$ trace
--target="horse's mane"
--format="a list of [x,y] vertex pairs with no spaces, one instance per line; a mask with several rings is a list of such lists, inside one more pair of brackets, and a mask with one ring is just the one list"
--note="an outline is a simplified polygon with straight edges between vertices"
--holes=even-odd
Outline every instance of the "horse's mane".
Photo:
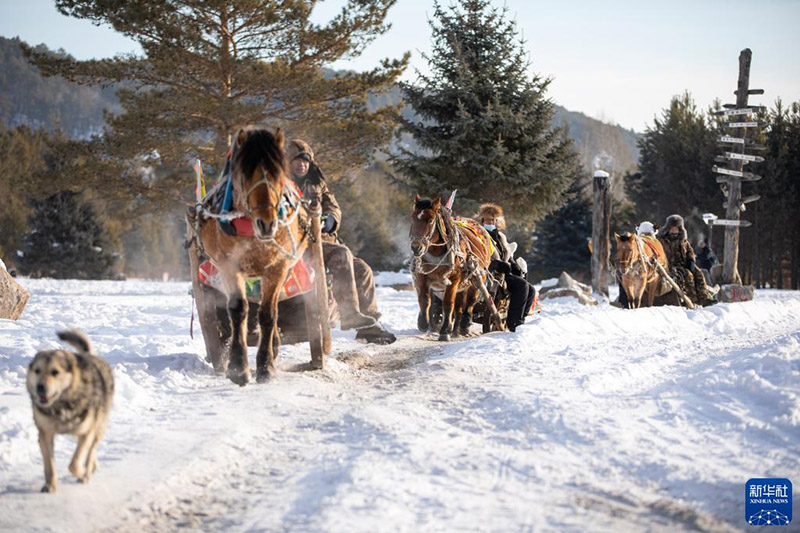
[[627,242],[631,240],[633,236],[631,233],[627,232],[620,235],[619,236],[619,240],[622,242]]
[[429,199],[421,199],[417,201],[416,201],[414,206],[415,210],[426,210],[433,209],[433,202]]
[[243,144],[236,150],[233,163],[235,168],[246,176],[250,177],[261,167],[278,181],[278,187],[281,188],[288,172],[287,167],[286,156],[275,135],[266,129],[258,128],[248,129],[248,134]]

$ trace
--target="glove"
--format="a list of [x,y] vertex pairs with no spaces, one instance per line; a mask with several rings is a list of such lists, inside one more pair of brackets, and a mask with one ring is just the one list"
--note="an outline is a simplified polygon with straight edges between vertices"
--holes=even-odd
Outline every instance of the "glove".
[[322,223],[321,232],[328,234],[332,233],[335,229],[336,225],[336,221],[334,217],[327,214],[322,216]]
[[523,277],[523,274],[521,269],[517,263],[512,261],[509,265],[510,269],[510,272],[514,275],[521,277]]
[[495,259],[493,259],[489,267],[490,270],[498,273],[507,274],[511,274],[511,268],[510,264],[506,263],[506,262]]

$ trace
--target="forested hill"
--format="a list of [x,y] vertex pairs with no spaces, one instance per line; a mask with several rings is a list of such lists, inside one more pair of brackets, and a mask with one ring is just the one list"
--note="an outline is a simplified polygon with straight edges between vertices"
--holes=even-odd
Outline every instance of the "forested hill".
[[[119,106],[112,88],[105,89],[81,86],[70,83],[61,78],[46,78],[41,76],[36,69],[25,60],[19,47],[19,39],[11,39],[0,37],[0,122],[7,127],[14,127],[24,124],[34,127],[59,128],[71,138],[87,138],[102,131],[103,123],[103,110],[119,111]],[[44,45],[40,45],[40,49],[47,49]],[[62,50],[55,54],[66,54]]]
[[[113,112],[120,110],[112,88],[105,89],[75,85],[60,78],[46,78],[39,75],[36,69],[25,61],[19,48],[19,40],[0,37],[0,122],[7,127],[13,127],[23,124],[51,129],[58,127],[67,135],[74,138],[87,138],[102,131],[104,108]],[[636,145],[637,133],[615,125],[610,125],[582,114],[556,106],[554,126],[567,126],[569,134],[575,141],[585,168],[591,170],[598,166],[620,174],[637,166],[638,152]],[[373,105],[397,104],[401,98],[399,89],[395,89],[371,100]]]

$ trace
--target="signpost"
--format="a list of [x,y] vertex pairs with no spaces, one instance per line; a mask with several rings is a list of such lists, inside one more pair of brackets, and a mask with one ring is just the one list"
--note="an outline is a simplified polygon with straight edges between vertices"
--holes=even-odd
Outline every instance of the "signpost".
[[762,162],[765,160],[763,157],[737,153],[733,152],[725,152],[724,156],[729,159],[735,159],[750,162]]
[[761,180],[762,176],[744,171],[744,164],[763,162],[765,158],[744,153],[746,149],[764,149],[752,140],[747,138],[747,129],[760,128],[765,123],[746,119],[765,110],[764,106],[748,106],[748,95],[764,94],[764,89],[749,89],[749,78],[752,53],[750,49],[743,49],[739,57],[739,74],[735,104],[725,104],[723,110],[715,111],[716,115],[724,117],[745,117],[741,121],[724,124],[728,128],[741,130],[741,135],[723,135],[718,138],[718,142],[733,146],[716,160],[727,163],[727,167],[713,165],[712,172],[722,175],[716,177],[716,182],[722,184],[723,192],[727,200],[723,205],[726,211],[724,220],[709,213],[703,216],[710,229],[715,225],[725,226],[723,272],[723,282],[727,284],[742,283],[738,271],[739,228],[751,226],[752,222],[740,220],[740,213],[745,210],[745,204],[759,200],[760,196],[756,194],[742,198],[742,182],[755,182]]
[[717,219],[713,221],[713,225],[716,225],[732,227],[748,227],[752,225],[751,221],[739,220]]

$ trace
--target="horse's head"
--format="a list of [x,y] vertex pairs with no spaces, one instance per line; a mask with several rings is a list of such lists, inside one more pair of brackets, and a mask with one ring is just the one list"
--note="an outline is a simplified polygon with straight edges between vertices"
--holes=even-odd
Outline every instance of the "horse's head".
[[421,257],[427,250],[436,231],[436,221],[441,203],[441,198],[437,196],[434,200],[424,199],[416,195],[414,203],[414,209],[411,217],[410,238],[412,251],[415,257]]
[[630,271],[631,267],[636,261],[639,255],[637,246],[635,240],[636,237],[630,232],[626,232],[620,235],[616,233],[614,235],[617,247],[617,255],[619,267],[622,274],[626,274]]
[[252,219],[255,237],[261,240],[271,240],[275,238],[279,224],[279,208],[287,177],[287,165],[286,156],[283,149],[284,137],[280,129],[274,134],[267,129],[251,126],[239,131],[236,137],[233,153],[232,170],[240,210],[247,213]]

